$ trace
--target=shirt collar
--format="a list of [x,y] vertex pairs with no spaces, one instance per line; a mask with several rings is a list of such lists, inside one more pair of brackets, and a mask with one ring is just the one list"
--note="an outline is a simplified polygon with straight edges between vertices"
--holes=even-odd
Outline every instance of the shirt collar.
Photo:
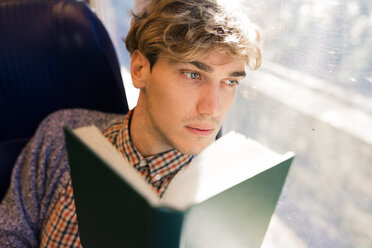
[[[149,166],[149,175],[151,183],[155,183],[162,180],[167,177],[176,173],[186,165],[193,159],[194,155],[186,155],[174,149],[157,154],[145,157],[140,153],[134,145],[131,139],[130,134],[130,124],[131,120],[134,110],[130,110],[122,122],[123,123],[117,123],[115,128],[111,128],[115,131],[116,137],[108,137],[111,141],[116,147],[128,160],[131,165],[139,170],[144,166]],[[105,132],[105,134],[110,133],[109,130]],[[111,133],[115,133],[112,131],[111,129]]]

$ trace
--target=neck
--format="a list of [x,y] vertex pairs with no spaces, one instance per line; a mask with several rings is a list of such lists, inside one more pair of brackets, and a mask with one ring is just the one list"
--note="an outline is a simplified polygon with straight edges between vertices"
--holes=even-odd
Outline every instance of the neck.
[[165,145],[161,142],[161,137],[158,137],[157,132],[155,132],[152,123],[144,105],[141,95],[140,96],[137,105],[133,113],[130,125],[130,135],[134,145],[141,154],[146,157],[147,156],[153,155],[172,149],[172,147]]

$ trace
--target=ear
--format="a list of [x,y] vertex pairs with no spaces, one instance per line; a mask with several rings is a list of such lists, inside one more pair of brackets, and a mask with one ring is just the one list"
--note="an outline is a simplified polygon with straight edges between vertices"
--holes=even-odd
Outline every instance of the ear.
[[135,88],[141,89],[145,87],[148,78],[150,73],[150,65],[149,60],[138,50],[136,50],[132,53],[131,58],[131,75],[133,84]]

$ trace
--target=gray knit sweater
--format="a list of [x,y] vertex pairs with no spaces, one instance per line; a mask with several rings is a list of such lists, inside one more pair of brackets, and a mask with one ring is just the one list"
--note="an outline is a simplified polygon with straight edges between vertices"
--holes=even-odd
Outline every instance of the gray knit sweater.
[[23,150],[16,162],[12,175],[10,188],[0,206],[0,247],[38,247],[42,228],[50,214],[59,193],[66,185],[70,179],[68,164],[65,147],[64,138],[62,127],[66,125],[72,128],[94,124],[103,131],[108,128],[111,122],[121,119],[124,116],[80,109],[59,111],[46,118],[39,126],[34,136]]

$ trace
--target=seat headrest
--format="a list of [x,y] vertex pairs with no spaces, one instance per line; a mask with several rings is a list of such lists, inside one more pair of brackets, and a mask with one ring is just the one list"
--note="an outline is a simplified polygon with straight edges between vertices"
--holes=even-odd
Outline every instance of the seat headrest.
[[128,108],[118,62],[112,43],[104,27],[100,21],[85,3],[70,0],[48,1],[33,0],[23,1],[0,1],[0,112],[1,116],[0,129],[0,141],[9,139],[27,137],[31,136],[42,119],[50,113],[62,108],[84,108],[116,113],[126,113]]

